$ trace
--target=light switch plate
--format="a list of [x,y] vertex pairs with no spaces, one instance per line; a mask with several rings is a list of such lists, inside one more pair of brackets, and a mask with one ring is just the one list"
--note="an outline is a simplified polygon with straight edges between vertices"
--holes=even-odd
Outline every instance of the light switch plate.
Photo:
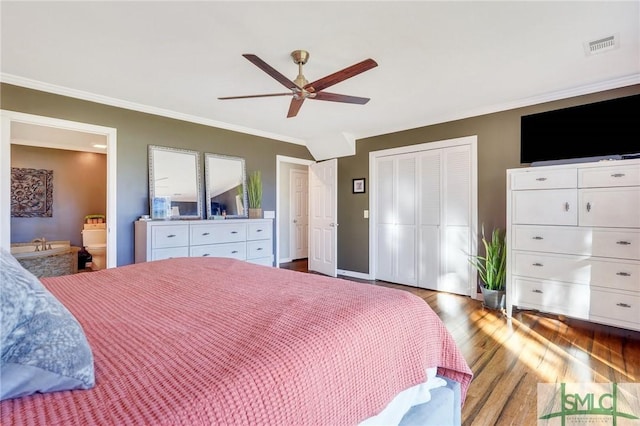
[[369,218],[369,212],[368,210],[364,210],[364,218],[367,219]]

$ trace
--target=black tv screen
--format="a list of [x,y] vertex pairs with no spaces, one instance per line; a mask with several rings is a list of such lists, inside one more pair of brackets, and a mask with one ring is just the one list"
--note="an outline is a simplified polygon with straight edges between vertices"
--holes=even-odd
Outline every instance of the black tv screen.
[[534,114],[521,117],[521,163],[531,163],[535,162],[618,155],[622,156],[640,153],[640,94],[557,110]]

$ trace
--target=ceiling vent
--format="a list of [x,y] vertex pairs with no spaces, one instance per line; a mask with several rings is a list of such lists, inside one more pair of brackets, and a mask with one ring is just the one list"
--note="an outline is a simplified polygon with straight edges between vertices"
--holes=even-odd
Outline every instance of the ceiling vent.
[[585,52],[587,56],[588,56],[613,50],[619,47],[619,38],[618,34],[608,36],[604,37],[594,40],[590,41],[584,43]]

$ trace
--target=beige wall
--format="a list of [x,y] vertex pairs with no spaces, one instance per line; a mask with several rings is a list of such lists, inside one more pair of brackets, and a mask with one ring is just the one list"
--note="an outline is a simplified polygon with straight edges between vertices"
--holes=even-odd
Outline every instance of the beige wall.
[[[368,209],[369,197],[369,175],[368,170],[369,152],[401,146],[431,142],[473,135],[478,135],[478,224],[484,224],[489,229],[498,226],[504,227],[506,222],[506,169],[520,167],[520,117],[525,115],[640,93],[640,84],[628,87],[521,108],[384,135],[358,140],[356,144],[356,156],[340,158],[338,162],[339,195],[338,202],[338,220],[340,224],[338,231],[338,268],[346,270],[365,273],[369,272],[368,245],[368,219],[363,219],[363,210]],[[367,194],[351,194],[352,178],[367,177]],[[581,143],[581,141],[567,141],[567,143]]]
[[11,146],[11,166],[19,168],[48,169],[53,171],[53,196],[52,217],[41,217],[33,218],[11,217],[11,243],[26,242],[43,236],[48,240],[69,240],[74,246],[82,246],[82,234],[84,217],[89,214],[106,214],[106,156],[102,154],[16,145]]

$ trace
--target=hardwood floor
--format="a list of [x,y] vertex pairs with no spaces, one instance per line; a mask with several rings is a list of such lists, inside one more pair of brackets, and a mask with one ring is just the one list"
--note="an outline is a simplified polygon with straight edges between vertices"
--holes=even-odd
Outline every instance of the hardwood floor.
[[[474,374],[463,409],[463,425],[537,425],[537,383],[629,382],[640,383],[640,333],[606,326],[529,311],[514,310],[513,318],[509,321],[501,312],[484,309],[480,301],[466,297],[377,281],[371,281],[339,277],[408,291],[424,299],[440,317],[453,336]],[[306,259],[280,265],[284,268],[308,272]]]

